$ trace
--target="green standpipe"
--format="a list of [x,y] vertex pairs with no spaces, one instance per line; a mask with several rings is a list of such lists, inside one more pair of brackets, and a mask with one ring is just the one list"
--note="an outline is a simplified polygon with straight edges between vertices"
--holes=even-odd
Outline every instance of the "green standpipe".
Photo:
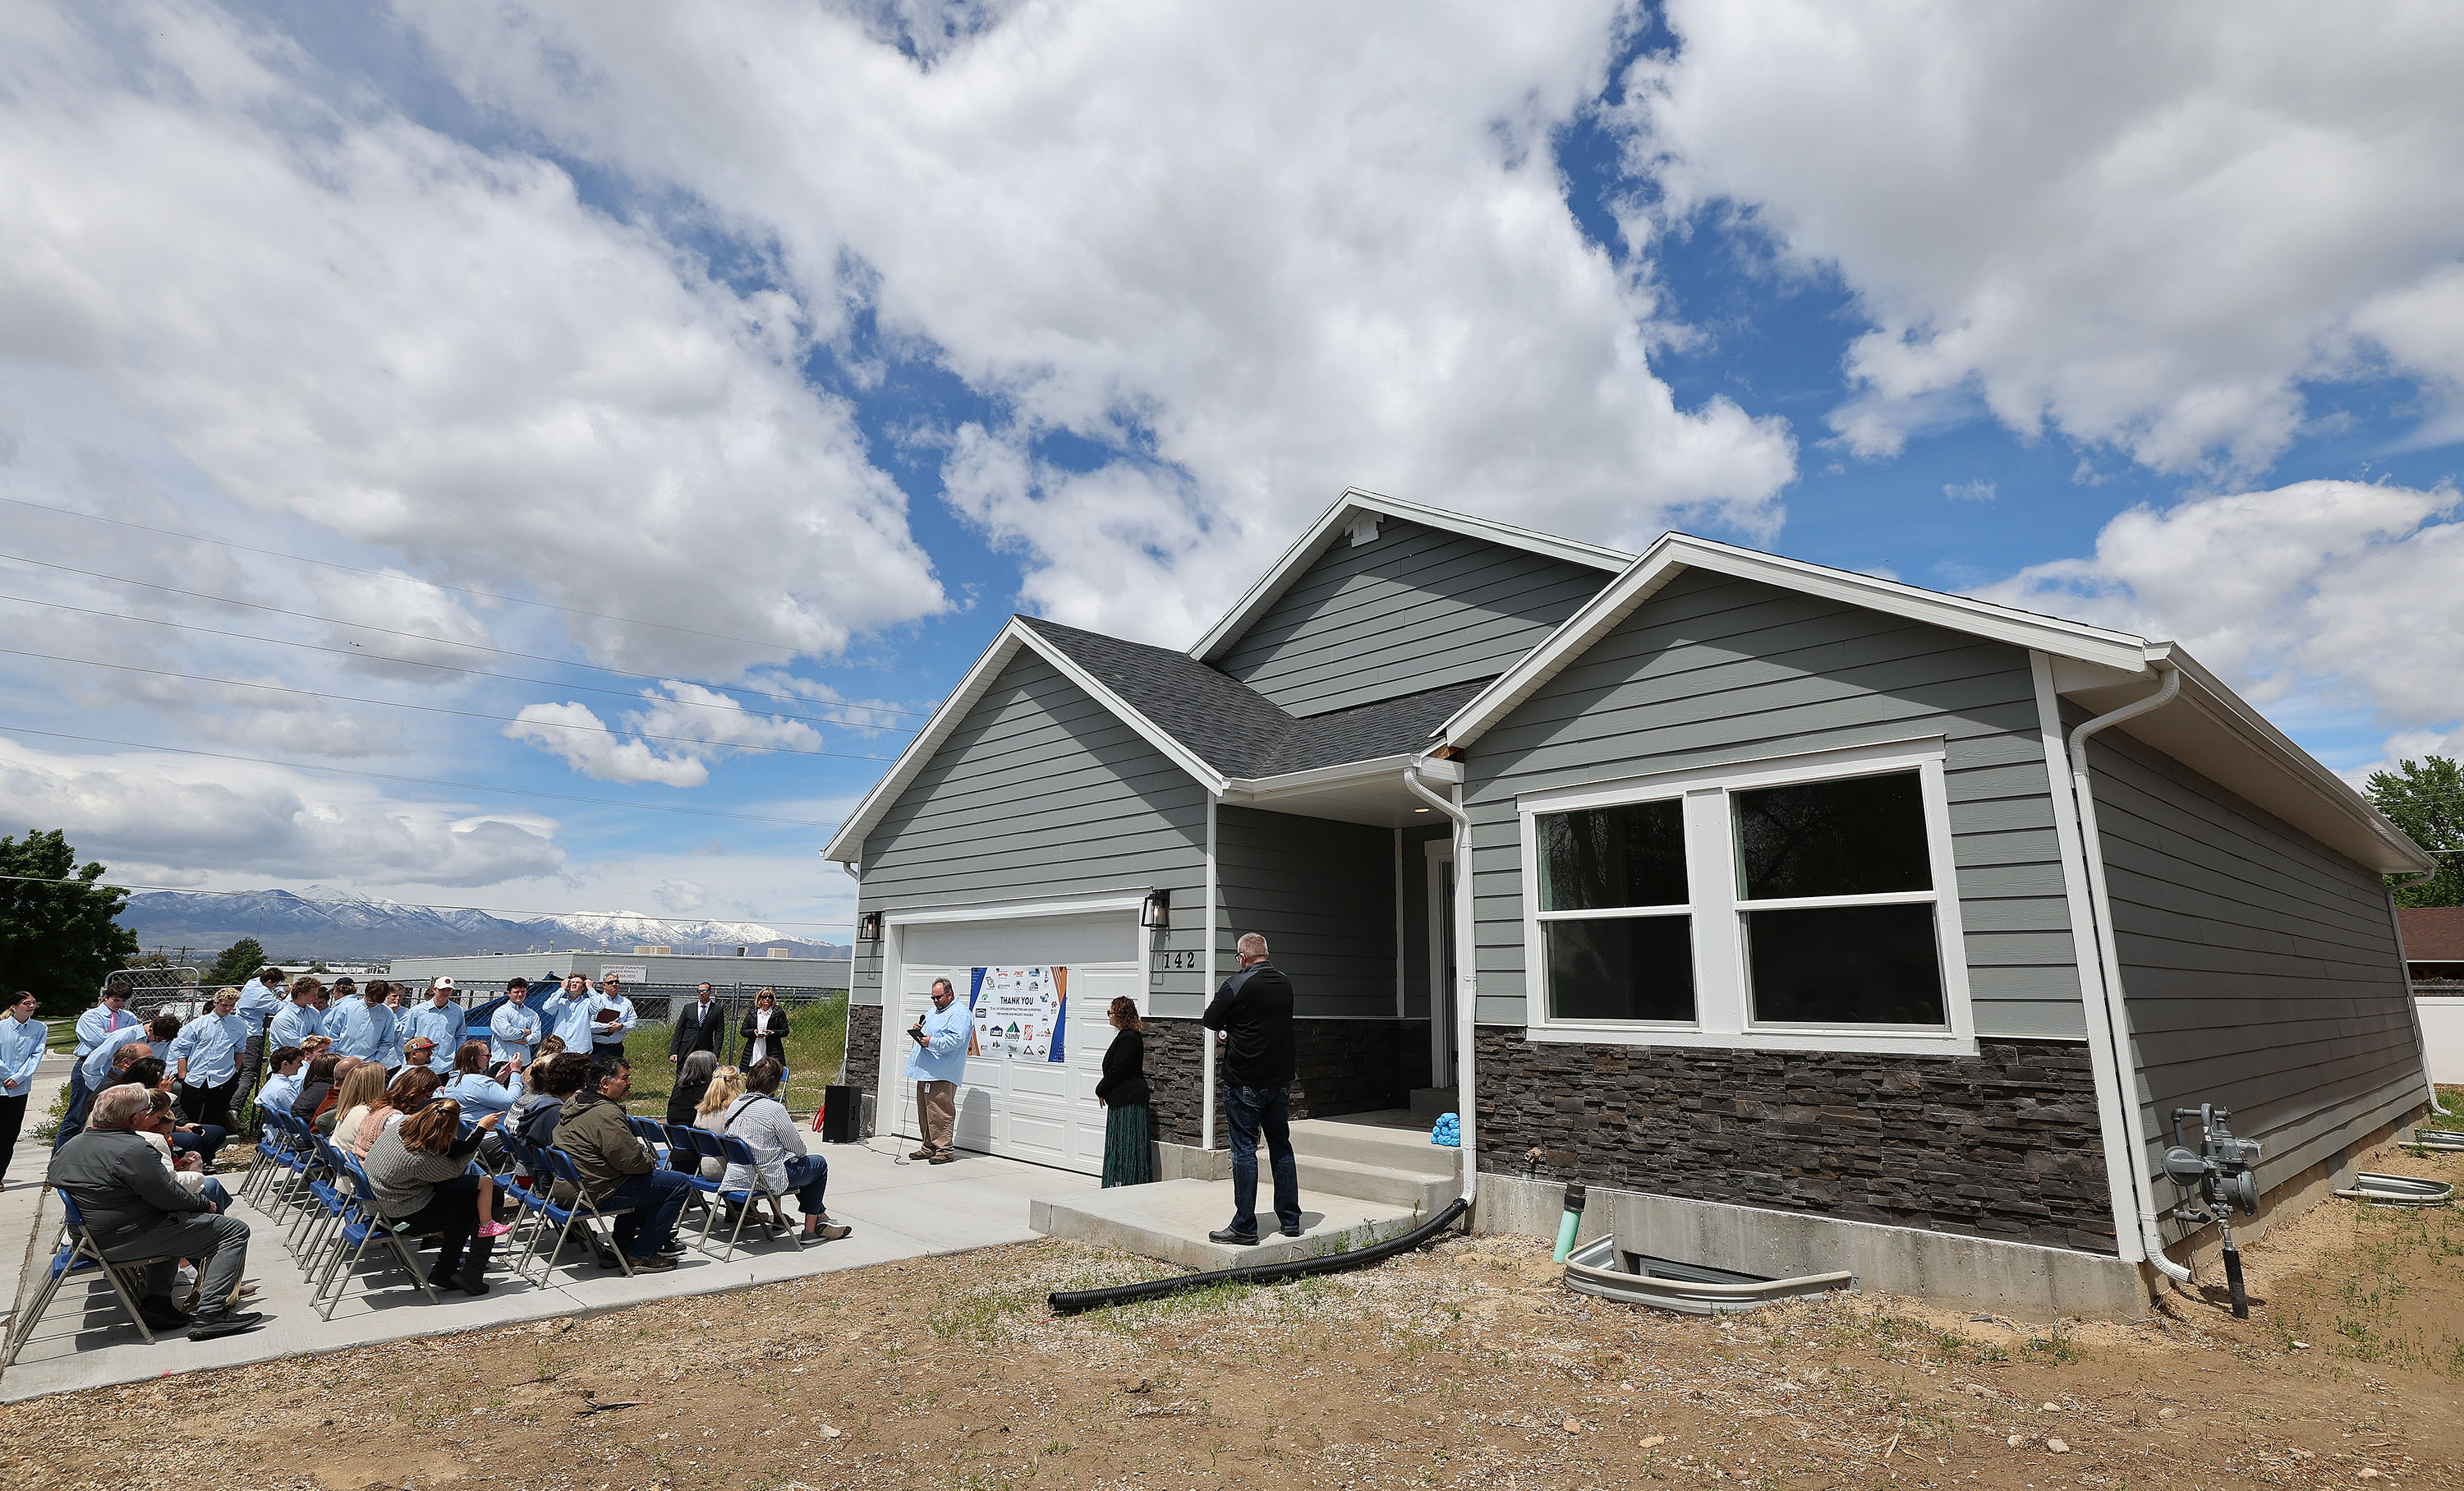
[[1586,1202],[1586,1188],[1581,1185],[1568,1185],[1565,1194],[1564,1209],[1552,1259],[1559,1263],[1565,1262],[1573,1250]]

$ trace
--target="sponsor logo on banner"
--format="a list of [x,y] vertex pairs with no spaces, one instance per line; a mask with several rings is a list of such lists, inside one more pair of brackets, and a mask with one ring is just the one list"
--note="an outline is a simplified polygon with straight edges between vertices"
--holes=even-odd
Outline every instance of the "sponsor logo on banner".
[[1067,968],[1058,966],[984,966],[972,968],[969,1007],[973,1024],[969,1056],[1062,1064],[1065,1060]]

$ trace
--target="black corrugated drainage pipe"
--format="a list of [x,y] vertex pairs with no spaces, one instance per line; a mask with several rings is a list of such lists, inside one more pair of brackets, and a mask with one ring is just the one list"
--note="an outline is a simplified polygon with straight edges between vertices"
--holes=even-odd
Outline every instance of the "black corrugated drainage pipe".
[[1138,1302],[1221,1284],[1258,1284],[1346,1271],[1375,1264],[1421,1247],[1464,1214],[1470,1204],[1460,1196],[1425,1223],[1408,1233],[1369,1247],[1287,1262],[1201,1272],[1135,1284],[1050,1293],[1047,1303],[1056,1315],[1071,1315],[1097,1308]]

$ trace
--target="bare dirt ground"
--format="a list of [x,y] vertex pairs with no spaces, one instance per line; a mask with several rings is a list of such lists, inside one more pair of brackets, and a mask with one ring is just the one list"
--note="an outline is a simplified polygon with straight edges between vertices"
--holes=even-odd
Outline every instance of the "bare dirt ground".
[[[1696,1481],[1761,1486],[2464,1486],[2464,1213],[2371,1211],[2333,1200],[2248,1250],[2255,1319],[2234,1323],[2219,1299],[2172,1296],[2161,1316],[2137,1325],[2013,1323],[1865,1294],[1723,1320],[1673,1317],[1564,1293],[1541,1243],[1466,1237],[1360,1274],[1264,1288],[1221,1290],[1058,1321],[1043,1305],[1046,1290],[1159,1275],[1149,1261],[1056,1241],[853,1271],[789,1285],[34,1401],[0,1409],[0,1488],[125,1488],[173,1477],[233,1488],[667,1488],[1334,1486],[1556,1487]],[[2464,1181],[2464,1158],[2387,1158],[2378,1168]]]

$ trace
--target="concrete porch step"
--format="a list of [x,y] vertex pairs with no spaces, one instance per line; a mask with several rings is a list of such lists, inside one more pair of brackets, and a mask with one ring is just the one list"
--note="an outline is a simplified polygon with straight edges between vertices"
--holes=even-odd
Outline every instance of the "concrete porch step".
[[[1302,1199],[1305,1232],[1300,1238],[1286,1238],[1277,1234],[1271,1210],[1262,1213],[1262,1243],[1250,1248],[1209,1242],[1207,1233],[1231,1219],[1229,1182],[1179,1179],[1029,1201],[1028,1226],[1037,1233],[1121,1249],[1200,1270],[1284,1262],[1363,1247],[1411,1230],[1428,1214],[1411,1208],[1310,1191],[1304,1178]],[[1262,1186],[1261,1204],[1269,1202]]]
[[[1428,1213],[1440,1209],[1459,1191],[1459,1177],[1310,1154],[1301,1150],[1295,1134],[1296,1170],[1304,1198],[1326,1194],[1408,1207],[1416,1206]],[[1261,1168],[1262,1191],[1272,1185],[1262,1155]]]
[[1460,1174],[1460,1150],[1429,1143],[1431,1123],[1420,1121],[1404,1109],[1293,1122],[1290,1126],[1294,1149],[1298,1155],[1383,1168],[1417,1175],[1452,1176]]

